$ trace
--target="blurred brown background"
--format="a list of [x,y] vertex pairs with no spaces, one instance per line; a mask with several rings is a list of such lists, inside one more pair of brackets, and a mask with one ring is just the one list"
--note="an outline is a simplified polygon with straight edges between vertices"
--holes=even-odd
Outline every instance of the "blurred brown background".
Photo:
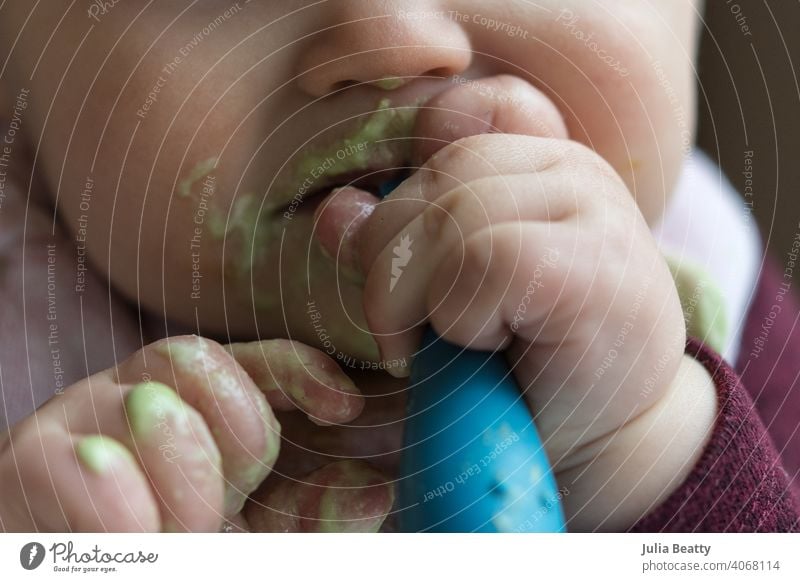
[[745,150],[753,150],[753,211],[759,223],[763,239],[775,257],[783,264],[794,237],[800,230],[800,77],[800,0],[706,0],[706,28],[703,33],[699,63],[700,80],[698,141],[701,147],[719,162],[738,191],[744,192]]

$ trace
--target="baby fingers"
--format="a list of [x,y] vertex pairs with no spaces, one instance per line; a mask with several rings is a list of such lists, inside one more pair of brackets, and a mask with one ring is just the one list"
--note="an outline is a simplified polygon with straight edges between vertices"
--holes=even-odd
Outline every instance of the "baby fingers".
[[288,340],[271,340],[258,342],[232,344],[226,347],[265,395],[270,405],[276,410],[286,411],[298,408],[307,414],[309,419],[316,424],[325,425],[346,423],[358,417],[364,406],[363,397],[352,381],[328,355],[301,343]]
[[9,440],[0,460],[0,478],[4,485],[0,514],[3,531],[69,531],[114,532],[159,531],[161,526],[157,501],[149,486],[147,478],[133,454],[118,441],[97,435],[68,434],[61,428],[43,418],[39,430],[21,430]]
[[138,352],[118,368],[120,382],[135,382],[144,377],[173,387],[181,399],[202,417],[220,453],[225,482],[224,515],[230,516],[238,512],[249,494],[260,484],[270,471],[277,457],[279,446],[280,427],[263,395],[247,373],[228,352],[215,342],[194,336],[167,338],[155,343]]

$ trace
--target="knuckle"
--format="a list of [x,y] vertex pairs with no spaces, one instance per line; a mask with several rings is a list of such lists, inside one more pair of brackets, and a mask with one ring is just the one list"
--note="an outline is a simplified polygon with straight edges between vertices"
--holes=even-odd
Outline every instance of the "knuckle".
[[510,277],[518,270],[522,267],[523,262],[528,254],[532,257],[536,255],[536,253],[528,253],[525,243],[525,233],[524,229],[521,225],[519,228],[503,228],[498,232],[492,231],[492,244],[495,250],[491,260],[491,265],[496,267],[503,273]]
[[501,226],[484,228],[477,236],[470,237],[466,243],[463,270],[472,276],[472,290],[481,287],[502,288],[508,284],[520,268],[525,255],[521,229],[509,229]]
[[423,168],[430,171],[432,180],[443,180],[447,178],[455,181],[452,172],[484,162],[489,154],[486,143],[487,135],[475,135],[458,139],[444,147],[435,154],[424,164]]
[[469,237],[465,243],[462,270],[462,275],[459,282],[466,281],[471,294],[481,289],[488,291],[505,288],[520,267],[525,254],[522,238],[522,231],[518,229],[511,229],[491,226],[481,230],[475,235]]
[[573,167],[569,174],[565,174],[563,185],[574,197],[575,207],[576,212],[582,216],[593,216],[603,222],[604,234],[608,233],[607,223],[610,216],[618,216],[627,221],[628,226],[623,228],[622,232],[629,232],[632,218],[631,214],[638,212],[634,198],[629,192],[619,176],[603,161],[599,172],[585,166],[583,171],[576,172]]
[[568,163],[573,165],[577,164],[582,166],[588,164],[595,163],[595,161],[602,158],[593,150],[588,146],[581,142],[573,140],[567,140],[562,142],[560,147],[561,159],[563,163]]
[[166,338],[158,341],[149,346],[158,354],[168,359],[177,371],[198,373],[210,366],[216,366],[233,361],[233,357],[219,342],[195,335],[185,335]]
[[625,187],[624,182],[612,165],[602,156],[590,147],[582,143],[575,141],[568,141],[564,151],[563,162],[573,167],[577,166],[582,168],[597,178],[600,183],[610,183],[617,188],[621,186]]
[[486,232],[482,232],[475,236],[471,236],[465,240],[464,244],[462,264],[462,274],[465,273],[479,279],[485,276],[488,270],[492,266],[499,267],[499,262],[503,257],[505,253],[501,251],[497,245],[498,240],[493,231],[489,230]]
[[[512,143],[513,147],[507,147],[510,143],[506,143],[506,155],[515,155],[520,166],[530,172],[536,173],[556,170],[561,171],[570,167],[576,154],[573,153],[573,141],[536,136],[512,136],[516,138]],[[508,134],[500,137],[509,138]]]
[[447,231],[451,228],[457,229],[462,237],[464,236],[460,226],[461,219],[465,216],[464,207],[469,205],[468,197],[470,193],[466,187],[460,187],[448,192],[431,203],[423,212],[422,216],[424,232],[429,240],[440,240],[446,237]]

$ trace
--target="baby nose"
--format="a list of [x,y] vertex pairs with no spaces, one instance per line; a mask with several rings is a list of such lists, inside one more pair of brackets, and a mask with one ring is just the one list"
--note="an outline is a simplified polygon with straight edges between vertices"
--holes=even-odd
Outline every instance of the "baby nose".
[[350,0],[346,2],[326,2],[318,9],[327,11],[325,21],[319,32],[311,34],[307,49],[299,59],[296,72],[300,88],[316,98],[355,84],[369,83],[385,90],[391,90],[416,77],[447,77],[461,73],[470,66],[472,55],[469,39],[459,23],[448,17],[448,12],[430,6],[431,2],[376,2],[372,0]]

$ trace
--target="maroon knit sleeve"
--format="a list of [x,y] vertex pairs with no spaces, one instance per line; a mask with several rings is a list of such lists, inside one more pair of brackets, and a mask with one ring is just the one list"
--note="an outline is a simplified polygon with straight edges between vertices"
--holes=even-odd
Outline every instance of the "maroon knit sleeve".
[[800,503],[796,492],[792,491],[787,474],[749,395],[734,370],[713,351],[692,339],[687,342],[686,353],[704,365],[714,380],[718,395],[718,414],[711,438],[696,465],[686,480],[660,505],[636,523],[630,530],[636,532],[800,532]]

